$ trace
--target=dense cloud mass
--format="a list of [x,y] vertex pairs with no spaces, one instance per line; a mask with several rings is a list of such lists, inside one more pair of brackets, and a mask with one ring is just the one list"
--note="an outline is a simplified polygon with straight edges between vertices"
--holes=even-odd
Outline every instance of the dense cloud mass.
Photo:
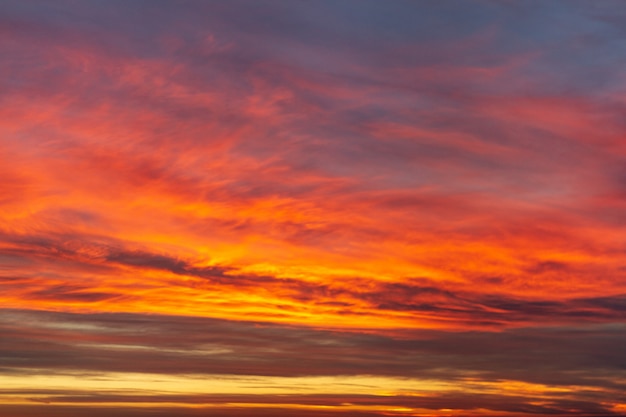
[[[624,347],[626,343],[626,328],[622,325],[602,325],[587,327],[543,327],[521,328],[499,332],[422,330],[400,331],[388,334],[319,330],[281,325],[191,317],[101,313],[81,314],[4,310],[0,329],[4,335],[0,350],[3,361],[2,371],[9,384],[0,393],[5,398],[20,395],[35,403],[79,405],[96,403],[105,408],[109,404],[147,404],[156,409],[163,403],[226,409],[233,403],[255,403],[270,409],[288,404],[321,405],[354,412],[346,403],[365,409],[379,407],[433,410],[485,408],[497,412],[523,412],[533,414],[563,414],[618,415],[610,406],[626,399]],[[69,378],[79,378],[87,387],[66,385]],[[193,393],[181,393],[176,388],[184,380]],[[131,376],[128,384],[118,383],[117,378],[124,374]],[[38,380],[43,374],[47,379],[47,387]],[[236,392],[223,393],[225,388]]]
[[541,415],[626,416],[626,169],[626,7],[621,0],[485,0],[459,1],[393,0],[69,1],[9,0],[0,2],[0,416],[76,417],[105,415],[132,416],[506,416]]

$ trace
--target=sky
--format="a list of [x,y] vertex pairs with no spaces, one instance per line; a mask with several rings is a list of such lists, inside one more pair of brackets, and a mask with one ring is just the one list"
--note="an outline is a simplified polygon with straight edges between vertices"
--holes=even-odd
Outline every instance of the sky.
[[626,416],[626,2],[619,0],[313,0],[0,0],[0,417],[264,417],[419,417]]

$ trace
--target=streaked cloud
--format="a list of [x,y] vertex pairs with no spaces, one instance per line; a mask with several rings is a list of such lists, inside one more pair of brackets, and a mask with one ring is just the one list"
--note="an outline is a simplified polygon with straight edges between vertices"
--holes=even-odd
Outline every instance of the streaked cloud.
[[[0,352],[0,414],[39,415],[136,415],[144,411],[159,415],[338,415],[609,415],[626,414],[622,353],[626,298],[624,238],[625,146],[624,9],[620,1],[481,1],[450,3],[415,1],[118,1],[32,1],[4,1],[0,6]],[[222,380],[222,390],[201,388],[207,380]]]
[[394,415],[408,415],[425,410],[442,412],[446,408],[466,410],[478,407],[501,413],[513,412],[574,414],[580,412],[610,415],[623,398],[624,384],[622,346],[624,342],[624,326],[526,328],[498,332],[453,332],[419,330],[386,335],[317,330],[287,326],[186,317],[120,314],[77,314],[6,310],[2,314],[3,397],[10,403],[27,404],[34,401],[53,404],[98,407],[126,403],[152,408],[176,403],[183,407],[235,408],[242,407],[285,407],[293,410],[292,405],[323,406],[336,411],[390,412]]

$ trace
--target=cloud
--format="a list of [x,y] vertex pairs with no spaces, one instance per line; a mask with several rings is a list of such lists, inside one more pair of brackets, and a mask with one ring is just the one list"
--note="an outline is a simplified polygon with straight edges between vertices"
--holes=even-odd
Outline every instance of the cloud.
[[[347,333],[290,326],[189,317],[133,314],[75,314],[14,310],[4,310],[2,316],[4,343],[5,368],[29,368],[38,373],[41,368],[109,372],[134,372],[188,374],[193,373],[279,376],[366,375],[421,378],[433,377],[460,378],[477,372],[485,379],[495,381],[515,375],[519,380],[536,383],[567,385],[620,386],[618,375],[623,365],[620,352],[623,335],[622,326],[597,325],[582,327],[533,327],[507,330],[499,332],[485,331],[450,332],[431,330],[391,331],[387,334]],[[606,379],[594,378],[604,371]],[[542,372],[545,368],[553,369],[553,373]],[[576,346],[570,346],[573,339],[578,340]],[[416,362],[416,357],[427,358]],[[31,345],[32,349],[21,348]]]
[[475,1],[471,5],[402,1],[292,1],[74,2],[61,0],[52,3],[3,1],[0,10],[0,190],[0,295],[4,370],[14,378],[80,372],[156,375],[218,375],[294,378],[345,376],[402,379],[414,384],[429,378],[455,386],[440,393],[369,395],[310,396],[234,398],[250,408],[227,405],[222,397],[139,395],[50,389],[13,414],[46,414],[45,400],[60,401],[58,414],[73,412],[64,406],[91,399],[132,415],[134,408],[117,402],[141,403],[151,414],[207,413],[195,404],[224,415],[293,413],[291,401],[301,404],[298,415],[345,412],[351,415],[445,414],[452,403],[462,412],[607,415],[623,413],[622,328],[625,321],[624,250],[624,55],[620,3]]
[[[186,302],[191,313],[210,317],[218,307],[230,318],[248,319],[251,307],[257,318],[269,321],[296,319],[305,311],[314,311],[320,315],[315,325],[325,327],[328,317],[350,327],[383,329],[398,319],[411,329],[424,325],[451,328],[496,328],[526,326],[535,323],[550,324],[619,322],[624,319],[623,294],[616,292],[590,297],[579,296],[559,297],[507,294],[500,290],[507,280],[580,273],[578,267],[558,261],[544,261],[528,266],[519,277],[476,277],[497,291],[482,291],[471,285],[443,282],[426,277],[402,279],[390,282],[363,277],[348,276],[310,282],[294,275],[248,271],[236,265],[223,265],[173,254],[152,252],[138,245],[130,246],[127,242],[96,236],[66,235],[26,236],[5,235],[4,240],[11,245],[5,250],[7,262],[6,272],[0,281],[6,300],[27,300],[42,305],[72,305],[91,309],[103,305],[115,307],[117,311],[140,310],[149,303],[157,306]],[[191,302],[187,298],[199,291],[212,298]],[[248,300],[242,305],[231,301],[233,297]],[[150,277],[144,280],[130,279],[138,276]],[[370,318],[374,318],[379,322],[366,324]],[[277,308],[277,312],[269,311],[268,307]]]
[[[370,407],[375,414],[377,407],[405,407],[419,409],[453,408],[466,411],[478,408],[507,412],[618,415],[604,404],[619,400],[624,388],[621,376],[624,365],[620,349],[624,337],[623,326],[527,328],[495,332],[452,332],[423,330],[384,335],[316,330],[298,327],[186,317],[127,314],[75,314],[3,309],[1,316],[3,371],[9,381],[47,374],[50,386],[65,384],[83,374],[85,391],[79,386],[56,392],[33,379],[30,388],[3,388],[2,395],[28,397],[60,404],[146,403],[151,404],[214,404],[262,404],[262,408],[272,408],[273,404],[323,405],[351,412],[347,405]],[[190,390],[197,382],[207,395],[150,393],[150,380],[166,384],[171,377],[179,385],[185,381]],[[144,380],[144,393],[101,391],[94,387],[110,382],[121,385],[127,377],[130,385],[135,377]],[[210,394],[208,380],[222,379],[222,395]],[[382,389],[392,390],[393,396],[353,394],[348,393]],[[287,396],[256,396],[254,390],[283,390]],[[303,395],[292,393],[301,377],[300,390],[313,389],[320,393]],[[252,389],[247,395],[228,394],[228,389]],[[335,385],[342,386],[346,394],[327,394]],[[332,378],[320,386],[306,377]]]

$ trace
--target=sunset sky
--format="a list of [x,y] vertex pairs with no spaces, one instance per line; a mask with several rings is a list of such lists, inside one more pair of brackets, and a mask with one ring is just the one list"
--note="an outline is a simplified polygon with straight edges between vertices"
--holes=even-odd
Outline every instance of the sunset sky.
[[419,417],[626,416],[626,0],[0,0],[0,417]]

